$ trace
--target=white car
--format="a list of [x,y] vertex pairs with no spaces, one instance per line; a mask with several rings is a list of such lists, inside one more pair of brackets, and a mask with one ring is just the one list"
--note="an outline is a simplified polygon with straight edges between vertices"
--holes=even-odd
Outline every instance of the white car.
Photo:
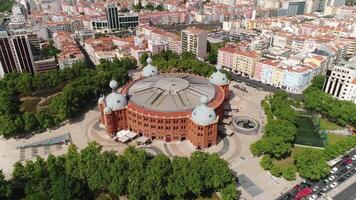
[[327,179],[331,181],[335,179],[336,177],[333,175],[332,175]]
[[314,190],[312,191],[317,191],[319,188],[318,184],[317,186],[316,184],[312,189]]
[[350,169],[352,166],[352,164],[347,164],[346,167],[348,169]]
[[338,171],[338,169],[339,168],[335,167],[331,169],[330,173],[332,173],[332,174]]
[[308,199],[309,200],[315,200],[319,197],[315,194],[311,195]]
[[337,182],[333,182],[330,186],[331,188],[335,188],[338,184]]
[[354,157],[353,155],[351,159],[354,161],[356,160],[356,155],[354,155]]
[[325,192],[326,191],[330,188],[329,187],[327,184],[322,190]]

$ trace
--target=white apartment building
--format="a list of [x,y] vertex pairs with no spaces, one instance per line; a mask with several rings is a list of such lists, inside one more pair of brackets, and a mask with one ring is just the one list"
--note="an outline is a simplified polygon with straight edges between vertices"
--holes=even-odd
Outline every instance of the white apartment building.
[[182,49],[183,52],[191,52],[197,56],[197,58],[206,58],[207,56],[207,34],[208,33],[203,30],[195,28],[189,28],[185,30],[184,29],[181,33]]
[[336,66],[331,70],[328,71],[326,81],[325,80],[323,91],[331,95],[340,100],[346,100],[351,101],[356,104],[356,56],[355,56],[343,66]]

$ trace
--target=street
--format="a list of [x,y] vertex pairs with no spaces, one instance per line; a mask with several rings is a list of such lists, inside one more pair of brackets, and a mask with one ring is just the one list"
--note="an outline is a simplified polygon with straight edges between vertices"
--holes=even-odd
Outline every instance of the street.
[[[279,200],[297,200],[301,199],[305,197],[309,197],[309,199],[316,199],[311,198],[312,195],[316,195],[318,197],[332,190],[340,184],[344,182],[356,174],[356,160],[352,160],[352,157],[356,155],[356,149],[345,155],[342,160],[330,168],[334,169],[336,170],[327,177],[316,182],[311,181],[307,180],[297,185],[290,190],[286,193],[276,199]],[[356,195],[355,190],[356,185],[354,184],[344,191],[340,193],[340,197],[336,200],[348,200],[342,195],[354,197],[349,200],[355,200],[355,195]],[[306,193],[304,195],[300,195],[301,191]],[[351,195],[349,194],[353,192],[355,194]],[[303,196],[300,198],[296,196]]]
[[346,189],[334,197],[334,200],[356,200],[356,182],[354,183]]
[[[244,83],[249,86],[253,87],[257,89],[259,89],[270,92],[285,91],[281,89],[273,86],[272,85],[268,85],[261,82],[238,75],[234,73],[232,73],[232,79],[235,81],[239,82]],[[301,94],[297,94],[287,93],[290,97],[294,98],[298,98],[299,99],[303,98],[303,95]]]

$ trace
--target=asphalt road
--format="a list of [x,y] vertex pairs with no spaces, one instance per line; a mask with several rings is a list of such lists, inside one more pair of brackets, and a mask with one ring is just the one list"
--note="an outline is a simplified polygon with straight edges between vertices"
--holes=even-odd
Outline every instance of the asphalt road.
[[344,190],[337,195],[332,199],[337,200],[356,200],[356,182],[354,183]]
[[[275,92],[279,91],[283,91],[282,89],[275,87],[271,85],[268,85],[258,81],[251,79],[250,79],[246,77],[240,76],[236,74],[232,74],[232,79],[235,81],[239,82],[244,83],[249,86],[266,91],[274,93]],[[299,99],[303,98],[303,95],[299,94],[296,94],[288,93],[289,96],[293,98],[297,98]]]
[[[327,177],[322,179],[317,182],[305,181],[302,183],[293,188],[286,193],[276,199],[279,200],[293,200],[296,194],[303,188],[314,188],[316,185],[317,187],[313,192],[313,194],[317,194],[319,196],[333,189],[333,188],[329,187],[332,182],[336,182],[340,184],[351,177],[356,175],[356,173],[354,172],[356,164],[356,160],[352,162],[352,166],[349,170],[344,163],[343,165],[343,161],[341,161],[336,164],[332,167],[336,167],[338,168],[337,172],[333,174],[336,178],[334,180],[325,182],[325,180],[329,178],[331,174]],[[354,184],[353,184],[350,190],[346,192],[345,196],[350,196],[350,193],[355,193],[355,194],[353,194],[351,199],[342,198],[336,199],[339,200],[356,200],[356,195],[355,190],[356,190],[356,185]],[[354,155],[356,155],[356,149],[346,154],[350,156],[350,158]],[[323,189],[326,187],[325,191]]]

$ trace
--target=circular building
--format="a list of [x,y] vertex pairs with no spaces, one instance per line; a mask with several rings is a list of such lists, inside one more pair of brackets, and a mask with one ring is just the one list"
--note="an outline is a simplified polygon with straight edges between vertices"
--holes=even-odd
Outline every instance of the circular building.
[[220,74],[209,79],[195,75],[174,73],[164,74],[159,74],[151,64],[151,60],[143,70],[142,77],[127,84],[122,88],[120,93],[116,91],[118,85],[111,81],[110,86],[114,91],[105,98],[100,98],[98,102],[101,113],[101,123],[104,124],[107,133],[112,137],[117,132],[123,129],[127,129],[152,139],[160,139],[169,142],[173,140],[188,140],[198,148],[206,148],[217,143],[217,125],[223,116],[223,103],[226,98],[226,86],[228,89],[228,80],[218,80],[227,78]]

